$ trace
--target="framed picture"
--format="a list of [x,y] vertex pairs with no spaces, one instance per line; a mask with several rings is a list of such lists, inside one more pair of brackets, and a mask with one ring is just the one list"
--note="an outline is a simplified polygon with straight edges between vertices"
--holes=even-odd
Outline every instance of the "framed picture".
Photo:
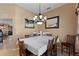
[[59,28],[59,16],[57,16],[53,17],[47,18],[47,21],[45,23],[45,27],[46,29],[55,28]]
[[25,28],[34,28],[34,21],[32,20],[25,19]]

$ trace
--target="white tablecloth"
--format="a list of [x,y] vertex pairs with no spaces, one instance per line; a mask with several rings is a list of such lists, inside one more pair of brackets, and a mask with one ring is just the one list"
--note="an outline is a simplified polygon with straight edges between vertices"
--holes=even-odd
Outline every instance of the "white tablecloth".
[[42,55],[47,49],[48,40],[53,38],[50,36],[34,36],[36,37],[32,37],[23,39],[21,40],[24,40],[25,47],[31,52],[36,55]]

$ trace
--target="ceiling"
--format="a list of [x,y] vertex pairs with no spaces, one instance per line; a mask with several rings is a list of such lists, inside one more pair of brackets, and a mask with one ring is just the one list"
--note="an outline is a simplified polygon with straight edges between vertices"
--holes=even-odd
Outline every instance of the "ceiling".
[[[46,12],[54,9],[62,6],[66,4],[67,3],[40,3],[40,7],[41,13],[45,13]],[[15,4],[17,5],[28,10],[32,11],[34,13],[38,14],[39,12],[39,3],[19,3]]]

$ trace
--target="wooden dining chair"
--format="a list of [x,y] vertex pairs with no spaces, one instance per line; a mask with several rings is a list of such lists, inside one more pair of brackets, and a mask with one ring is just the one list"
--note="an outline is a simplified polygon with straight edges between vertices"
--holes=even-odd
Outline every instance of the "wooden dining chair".
[[20,41],[18,38],[19,50],[19,55],[22,56],[26,56],[26,50],[24,46],[24,41]]
[[58,36],[55,36],[53,44],[53,54],[51,55],[56,56],[57,56],[57,42]]
[[54,40],[54,37],[53,39],[48,41],[47,52],[47,56],[52,56],[52,48],[53,48],[52,44]]
[[53,56],[51,55],[56,56],[57,54],[57,42],[58,36],[57,36],[51,40],[48,41],[47,51],[47,55],[49,56]]
[[[75,41],[76,41],[76,36],[75,35],[67,35],[67,39],[66,42],[61,42],[61,53],[63,53],[63,50],[64,52],[68,53],[69,57],[72,52],[73,55],[75,55]],[[65,50],[65,51],[64,51]]]

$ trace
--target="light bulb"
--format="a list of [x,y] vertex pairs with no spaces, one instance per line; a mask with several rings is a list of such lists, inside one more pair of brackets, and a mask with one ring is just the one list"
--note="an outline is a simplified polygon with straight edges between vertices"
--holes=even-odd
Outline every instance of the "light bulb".
[[35,19],[37,19],[37,16],[35,16]]
[[37,18],[37,16],[33,17],[33,18],[34,22]]
[[41,20],[44,21],[44,19]]
[[44,19],[46,20],[47,18],[45,15]]
[[42,19],[42,15],[38,16],[41,18],[39,19]]
[[33,20],[35,20],[35,17],[33,17]]

